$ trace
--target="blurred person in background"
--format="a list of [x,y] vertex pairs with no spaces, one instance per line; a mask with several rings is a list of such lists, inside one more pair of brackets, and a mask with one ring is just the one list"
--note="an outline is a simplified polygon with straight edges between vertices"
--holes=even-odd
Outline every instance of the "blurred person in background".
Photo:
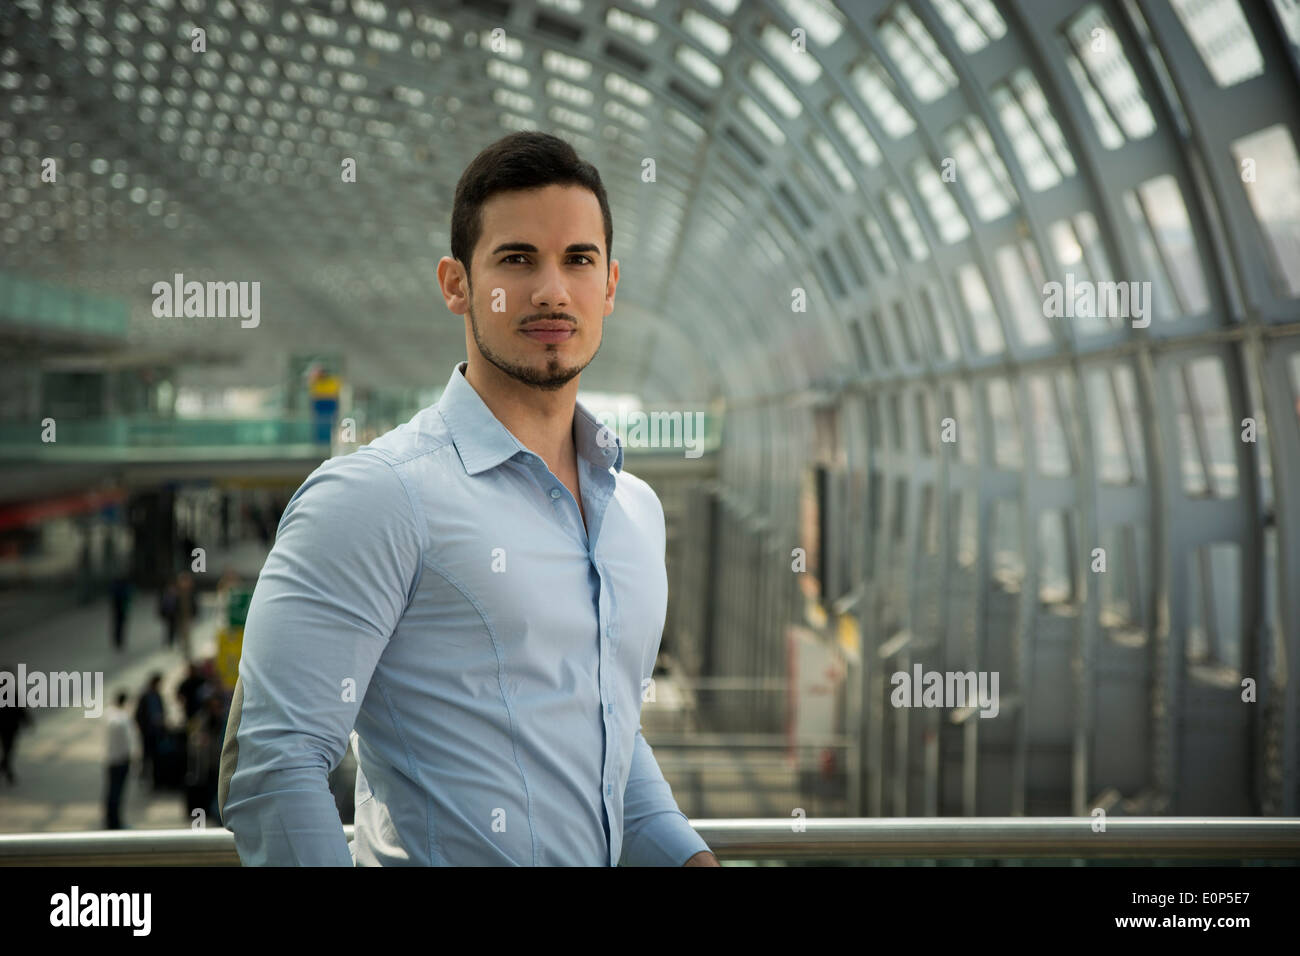
[[141,780],[149,778],[156,789],[160,783],[159,764],[158,760],[160,745],[166,730],[164,704],[160,690],[163,675],[158,671],[150,676],[147,686],[140,696],[135,712],[135,720],[142,746],[143,756],[141,771]]
[[183,703],[186,723],[193,718],[202,706],[202,701],[205,694],[205,689],[209,688],[209,682],[199,662],[191,660],[186,678],[182,681],[177,690],[177,696]]
[[186,814],[192,816],[194,809],[201,809],[215,820],[220,819],[217,806],[218,776],[221,752],[224,741],[228,708],[225,698],[213,684],[207,684],[200,691],[199,709],[188,722],[187,731]]
[[187,662],[192,659],[190,640],[190,634],[193,623],[198,614],[197,597],[192,575],[186,572],[177,576],[167,586],[160,595],[158,612],[165,622],[166,628],[166,643],[168,647],[175,647],[178,635],[181,640],[181,649]]
[[[0,706],[0,770],[9,784],[17,783],[12,767],[17,737],[22,727],[33,722],[27,708],[15,702],[13,706]],[[14,674],[16,669],[9,666],[0,666],[0,672]]]
[[128,696],[126,692],[119,691],[114,705],[107,708],[104,715],[107,722],[107,766],[106,825],[109,830],[123,829],[122,814],[123,795],[132,759],[140,751],[132,720],[126,709]]

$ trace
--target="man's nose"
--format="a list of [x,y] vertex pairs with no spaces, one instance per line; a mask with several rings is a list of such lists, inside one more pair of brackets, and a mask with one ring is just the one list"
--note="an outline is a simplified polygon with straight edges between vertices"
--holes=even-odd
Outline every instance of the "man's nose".
[[563,271],[558,266],[544,267],[538,278],[538,283],[532,294],[531,301],[534,308],[562,309],[569,305],[569,296]]

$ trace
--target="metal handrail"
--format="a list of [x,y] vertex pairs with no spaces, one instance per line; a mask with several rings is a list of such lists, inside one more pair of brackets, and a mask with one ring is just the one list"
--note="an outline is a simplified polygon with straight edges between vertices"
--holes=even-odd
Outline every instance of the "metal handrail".
[[[1094,830],[1097,821],[1090,817],[890,818],[695,819],[691,824],[721,860],[1014,859],[1200,859],[1207,860],[1300,859],[1300,818],[1230,817],[1107,817],[1104,832]],[[239,866],[233,834],[223,828],[0,834],[0,866]],[[343,828],[349,841],[353,836],[352,825]]]

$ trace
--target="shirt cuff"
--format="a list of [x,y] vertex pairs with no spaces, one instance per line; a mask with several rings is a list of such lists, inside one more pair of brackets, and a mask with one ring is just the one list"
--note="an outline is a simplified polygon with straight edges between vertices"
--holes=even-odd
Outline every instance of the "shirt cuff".
[[698,852],[710,850],[709,846],[690,824],[685,815],[678,811],[661,813],[644,822],[623,857],[625,864],[633,866],[682,866]]

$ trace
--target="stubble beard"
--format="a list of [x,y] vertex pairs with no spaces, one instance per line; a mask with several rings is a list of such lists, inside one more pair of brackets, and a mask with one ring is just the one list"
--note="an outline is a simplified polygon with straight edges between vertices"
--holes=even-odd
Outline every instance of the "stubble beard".
[[562,365],[558,351],[548,349],[546,365],[541,369],[515,363],[494,352],[483,340],[472,303],[472,290],[470,296],[469,316],[476,346],[481,355],[491,364],[503,373],[526,385],[548,391],[558,390],[582,372],[590,361],[581,365],[567,367]]

